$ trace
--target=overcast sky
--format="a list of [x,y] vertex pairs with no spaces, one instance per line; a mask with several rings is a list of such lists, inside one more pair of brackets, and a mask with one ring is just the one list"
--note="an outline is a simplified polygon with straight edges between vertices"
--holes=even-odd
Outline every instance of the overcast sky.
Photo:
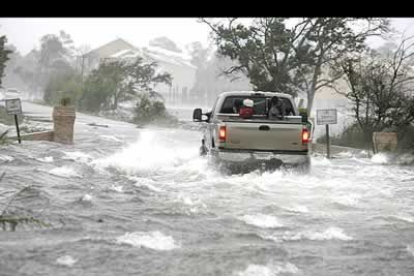
[[[209,28],[204,24],[197,22],[197,18],[0,18],[0,35],[6,35],[9,43],[15,45],[22,54],[25,54],[35,47],[39,47],[39,41],[42,36],[46,34],[57,34],[61,29],[72,36],[76,46],[87,44],[94,48],[98,47],[117,38],[122,38],[136,46],[142,47],[148,45],[149,40],[161,36],[166,36],[173,40],[183,50],[185,45],[194,41],[201,41],[206,47],[209,42]],[[407,35],[414,34],[414,18],[393,18],[392,21],[394,27],[401,32],[405,31]],[[375,40],[370,43],[374,46],[378,46],[381,42]]]

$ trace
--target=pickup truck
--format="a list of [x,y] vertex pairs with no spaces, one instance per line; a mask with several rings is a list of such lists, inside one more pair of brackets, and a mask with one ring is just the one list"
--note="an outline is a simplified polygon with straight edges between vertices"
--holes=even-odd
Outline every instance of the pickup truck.
[[[305,114],[300,115],[293,99],[289,94],[270,92],[242,91],[244,92],[224,92],[218,96],[210,112],[203,113],[199,107],[193,111],[193,122],[206,122],[206,129],[204,133],[200,150],[201,154],[209,156],[212,162],[232,173],[237,173],[260,169],[273,169],[281,166],[298,168],[305,171],[310,169],[310,158],[309,145],[312,125]],[[270,105],[270,101],[273,96],[277,96],[284,104],[287,115],[282,118],[270,119],[268,115]],[[234,108],[234,103],[249,99],[253,101],[253,115],[249,118],[242,118]]]

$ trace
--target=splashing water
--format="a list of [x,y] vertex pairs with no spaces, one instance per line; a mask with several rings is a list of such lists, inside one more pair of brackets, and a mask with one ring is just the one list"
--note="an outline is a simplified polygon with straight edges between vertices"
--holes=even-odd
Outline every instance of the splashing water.
[[73,257],[69,255],[64,255],[66,256],[59,257],[56,261],[56,263],[61,265],[70,267],[74,265],[77,261],[77,260],[73,258]]
[[117,243],[122,244],[127,244],[138,247],[142,247],[141,246],[156,250],[163,251],[167,251],[179,248],[175,241],[171,236],[167,236],[162,233],[158,231],[155,231],[147,233],[143,232],[139,232],[127,233],[125,235],[121,236],[116,239]]
[[279,275],[282,273],[286,273],[295,274],[299,272],[299,270],[295,265],[290,263],[285,263],[287,264],[271,264],[266,266],[262,265],[251,264],[243,271],[236,274],[236,275],[241,276],[274,276]]
[[330,240],[337,240],[348,241],[353,239],[349,236],[345,234],[343,229],[336,227],[331,227],[329,228],[323,232],[318,232],[308,231],[302,232],[292,235],[290,233],[286,233],[283,238],[285,240],[300,240],[305,239],[317,241]]
[[268,215],[262,214],[256,214],[254,215],[245,215],[240,218],[240,220],[244,221],[246,223],[257,227],[264,228],[272,228],[283,227],[283,224],[280,223],[276,217]]
[[386,164],[388,162],[388,158],[387,155],[386,155],[382,153],[378,153],[373,156],[372,155],[371,162],[378,164]]
[[48,171],[48,173],[57,176],[67,178],[76,177],[81,178],[81,175],[80,175],[76,172],[74,168],[66,166],[61,166],[63,167],[58,167]]
[[96,160],[91,163],[99,168],[113,168],[129,175],[142,175],[146,176],[151,175],[159,175],[163,173],[178,173],[177,170],[183,172],[187,170],[187,166],[190,165],[190,171],[191,169],[191,161],[198,156],[198,151],[193,148],[183,147],[179,145],[175,145],[172,141],[169,143],[152,130],[146,130],[141,133],[139,140],[135,143],[125,148],[120,152],[106,158]]

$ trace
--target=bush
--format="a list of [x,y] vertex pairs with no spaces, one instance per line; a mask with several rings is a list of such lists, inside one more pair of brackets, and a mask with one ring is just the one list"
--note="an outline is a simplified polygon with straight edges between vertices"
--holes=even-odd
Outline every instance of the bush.
[[[372,132],[369,134],[364,133],[357,123],[345,128],[341,134],[333,136],[330,136],[331,145],[334,145],[348,147],[364,149],[372,149]],[[317,139],[317,143],[326,143],[326,134]]]
[[83,92],[83,86],[81,76],[72,72],[71,74],[64,74],[56,75],[51,78],[46,86],[44,93],[44,101],[48,104],[54,105],[57,104],[62,104],[61,100],[64,98],[69,98],[72,102],[76,103],[82,98]]
[[71,101],[71,98],[69,97],[63,97],[60,101],[61,106],[66,106],[70,105]]
[[[338,135],[330,137],[331,143],[333,145],[364,149],[373,149],[372,138],[374,130],[369,131],[368,133],[364,133],[357,123],[356,123],[344,129],[342,133]],[[392,129],[397,133],[398,141],[398,150],[403,151],[410,150],[414,150],[414,126],[408,125],[407,126],[401,127],[397,129]],[[317,143],[326,143],[326,137],[325,135],[317,139]]]
[[164,103],[159,99],[154,97],[150,97],[147,93],[138,95],[139,99],[134,110],[134,117],[133,119],[134,123],[143,124],[165,120],[167,120],[171,117],[166,110]]
[[308,112],[306,108],[300,108],[298,110],[300,115],[301,114],[307,114],[308,116]]
[[410,125],[406,125],[408,126],[401,127],[397,130],[398,142],[398,149],[403,151],[408,150],[414,151],[414,126]]

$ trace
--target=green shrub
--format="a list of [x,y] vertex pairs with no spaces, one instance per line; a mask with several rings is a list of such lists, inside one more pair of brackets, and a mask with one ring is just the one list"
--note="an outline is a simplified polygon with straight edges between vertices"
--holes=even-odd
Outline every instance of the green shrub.
[[[335,135],[331,135],[330,138],[331,145],[334,145],[348,147],[366,149],[372,149],[372,132],[369,134],[364,133],[361,129],[358,124],[355,123],[345,128],[341,134]],[[326,134],[317,139],[317,143],[326,143]]]
[[168,120],[170,117],[163,102],[159,99],[154,97],[150,97],[148,94],[144,93],[138,96],[139,99],[134,110],[134,115],[133,122],[139,124],[146,124],[162,120]]
[[[372,138],[374,130],[364,133],[357,123],[345,128],[341,134],[332,136],[330,138],[332,146],[333,145],[365,149],[372,149]],[[414,150],[414,126],[408,125],[399,128],[394,130],[397,134],[398,140],[398,150],[402,151],[409,150]],[[326,143],[326,136],[324,135],[317,139],[317,143]]]
[[60,100],[60,104],[63,106],[67,106],[70,105],[71,101],[71,98],[69,97],[64,97]]
[[80,76],[76,74],[63,74],[59,75],[56,75],[51,78],[46,86],[44,93],[44,102],[51,105],[62,104],[61,99],[70,98],[71,102],[76,103],[82,98],[83,94],[83,89],[84,91],[82,80]]

